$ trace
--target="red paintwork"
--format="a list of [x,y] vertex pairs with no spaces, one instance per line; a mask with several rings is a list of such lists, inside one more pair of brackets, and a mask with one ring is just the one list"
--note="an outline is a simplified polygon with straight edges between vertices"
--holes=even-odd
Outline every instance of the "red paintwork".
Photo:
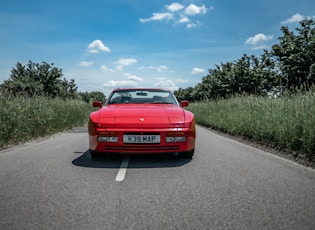
[[[89,125],[89,148],[93,151],[101,152],[124,153],[160,153],[183,152],[195,149],[195,141],[196,133],[195,122],[193,113],[189,112],[179,105],[169,104],[114,104],[110,105],[106,104],[97,111],[90,114]],[[126,132],[141,132],[139,133],[152,132],[159,133],[162,141],[158,144],[123,144],[123,134]],[[118,136],[118,143],[98,142],[96,137],[99,135],[104,136],[109,135],[109,132],[115,132]],[[165,140],[166,135],[171,136],[170,132],[174,132],[173,136],[178,136],[177,132],[181,132],[180,136],[186,136],[186,142],[180,143],[166,143]],[[182,103],[187,106],[189,102]],[[140,121],[140,118],[144,118],[144,121]],[[97,103],[95,105],[100,106]]]

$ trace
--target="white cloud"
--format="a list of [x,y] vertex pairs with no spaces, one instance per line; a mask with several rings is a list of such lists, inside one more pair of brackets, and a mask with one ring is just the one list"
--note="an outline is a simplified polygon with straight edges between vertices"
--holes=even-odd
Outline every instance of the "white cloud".
[[173,3],[169,5],[166,6],[166,7],[169,11],[174,12],[178,11],[184,8],[184,5],[180,4],[176,2],[174,3]]
[[123,71],[123,67],[119,65],[117,66],[113,69],[114,68],[109,68],[105,65],[103,65],[99,68],[104,72],[114,72],[112,73],[117,72],[121,72]]
[[138,62],[137,61],[135,58],[122,58],[118,60],[115,64],[118,64],[113,68],[109,68],[105,65],[103,65],[99,68],[103,71],[106,72],[120,72],[124,71],[124,67],[129,66]]
[[116,72],[115,69],[108,68],[106,65],[102,65],[100,68],[102,71],[107,72]]
[[104,45],[102,41],[100,40],[94,40],[93,42],[88,45],[88,49],[90,53],[98,53],[102,51],[103,52],[110,52],[110,49]]
[[153,21],[169,21],[173,22],[173,25],[180,24],[186,24],[186,28],[191,28],[198,27],[202,25],[199,21],[195,22],[196,21],[191,21],[191,18],[187,16],[189,16],[202,15],[207,13],[208,11],[213,9],[213,7],[212,6],[208,8],[204,5],[198,6],[194,4],[191,4],[187,6],[187,7],[179,3],[175,2],[173,3],[165,6],[166,10],[164,8],[164,12],[155,13],[154,12],[150,18],[142,18],[138,20],[143,23]]
[[105,65],[102,65],[100,68],[102,71],[107,72],[111,70]]
[[114,72],[122,72],[123,70],[123,66],[119,65],[117,65],[113,71]]
[[161,72],[165,71],[169,69],[166,65],[160,65],[156,67],[155,68],[157,72]]
[[194,4],[190,4],[185,10],[185,14],[187,15],[191,15],[204,14],[207,12],[207,7],[206,9],[205,5],[203,5],[199,7]]
[[155,70],[158,72],[164,72],[169,70],[169,67],[165,65],[160,65],[158,66],[149,66],[145,67],[147,66],[142,66],[137,69],[142,70],[148,69]]
[[299,22],[305,19],[306,18],[302,15],[298,13],[296,14],[295,14],[290,18],[280,23],[283,24],[290,24],[294,23]]
[[155,87],[168,89],[174,91],[174,90],[178,90],[179,87],[171,80],[164,78],[157,78],[156,81],[157,79],[157,84],[156,82]]
[[122,87],[120,88],[129,87],[137,87],[138,85],[135,81],[131,80],[120,80],[114,81],[116,80],[111,80],[106,82],[102,85],[106,88],[117,88]]
[[77,62],[77,66],[85,67],[89,67],[93,65],[95,63],[86,61],[82,61],[78,63]]
[[203,24],[198,21],[194,22],[196,23],[189,23],[185,26],[189,29],[194,28],[194,27],[198,27],[202,25]]
[[122,66],[129,66],[138,62],[137,61],[135,58],[122,58],[120,59],[119,59],[117,63]]
[[257,34],[253,37],[249,37],[245,42],[245,44],[255,45],[255,46],[266,42],[273,39],[273,35],[265,35],[261,33],[260,33],[258,34]]
[[176,22],[181,23],[189,23],[190,21],[190,20],[187,16],[183,16]]
[[169,20],[173,18],[173,14],[171,13],[165,12],[167,13],[153,13],[151,17],[146,19],[140,19],[140,22],[144,23],[147,22],[152,21],[156,21]]
[[205,73],[205,70],[201,68],[194,67],[191,72],[191,74],[196,74]]
[[142,81],[144,81],[144,79],[135,75],[132,75],[128,73],[126,73],[123,75],[127,77],[127,80]]
[[104,83],[103,86],[106,88],[123,88],[134,87],[138,87],[138,83],[136,82],[143,81],[144,81],[144,79],[135,75],[132,75],[128,73],[126,73],[123,75],[127,78],[123,80],[110,80]]
[[265,35],[261,33],[257,34],[253,37],[249,37],[245,42],[245,44],[254,46],[250,49],[253,50],[267,49],[269,47],[265,44],[269,41],[273,39],[273,35]]

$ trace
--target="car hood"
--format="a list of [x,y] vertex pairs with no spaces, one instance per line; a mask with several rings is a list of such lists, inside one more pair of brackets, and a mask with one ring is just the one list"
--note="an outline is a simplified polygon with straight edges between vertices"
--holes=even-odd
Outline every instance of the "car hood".
[[127,128],[155,128],[178,127],[183,127],[185,122],[185,110],[179,106],[171,105],[130,105],[126,106],[106,106],[99,110],[99,122],[100,126],[106,127]]

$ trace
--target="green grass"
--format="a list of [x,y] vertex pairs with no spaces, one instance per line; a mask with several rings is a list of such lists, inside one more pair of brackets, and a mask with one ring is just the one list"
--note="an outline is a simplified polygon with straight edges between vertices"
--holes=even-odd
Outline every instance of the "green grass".
[[[278,98],[274,98],[247,96],[236,96],[227,100],[209,101],[195,103],[191,103],[188,109],[194,113],[196,118],[197,123],[234,135],[239,135],[261,143],[265,143],[274,147],[290,150],[300,156],[305,156],[309,161],[315,160],[315,91],[292,96],[286,96]],[[29,140],[87,124],[89,112],[95,111],[93,107],[81,101],[75,100],[71,100],[51,99],[43,97],[27,98],[20,97],[16,98],[0,98],[0,148]]]
[[88,120],[89,113],[95,109],[91,106],[81,101],[73,100],[69,100],[53,99],[42,97],[28,98],[18,97],[16,98],[0,98],[0,148],[13,144],[26,141],[35,138],[44,136],[69,129],[86,124]]
[[197,123],[234,135],[242,136],[258,142],[267,144],[277,148],[289,150],[293,153],[307,158],[309,160],[315,160],[315,92],[307,92],[292,96],[285,96],[278,98],[274,98],[247,96],[238,96],[225,100],[212,101],[193,103],[187,108],[195,114]]

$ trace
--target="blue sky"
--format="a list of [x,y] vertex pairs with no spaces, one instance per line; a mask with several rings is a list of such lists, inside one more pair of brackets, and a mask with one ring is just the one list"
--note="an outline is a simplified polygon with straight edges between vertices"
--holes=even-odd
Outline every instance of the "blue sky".
[[100,91],[106,94],[113,89],[119,87],[160,87],[173,89],[184,88],[195,85],[201,81],[203,76],[207,76],[208,70],[223,62],[238,60],[245,54],[258,56],[263,53],[263,48],[270,49],[272,44],[278,43],[278,37],[282,35],[280,29],[284,25],[293,29],[299,26],[298,21],[310,17],[315,18],[315,4],[314,0],[293,1],[289,0],[240,0],[236,1],[228,0],[180,0],[176,1],[154,0],[58,0],[51,1],[40,0],[2,0],[0,6],[0,83],[9,78],[11,70],[18,61],[26,65],[29,60],[38,63],[44,61],[62,69],[65,78],[74,79],[80,91]]

